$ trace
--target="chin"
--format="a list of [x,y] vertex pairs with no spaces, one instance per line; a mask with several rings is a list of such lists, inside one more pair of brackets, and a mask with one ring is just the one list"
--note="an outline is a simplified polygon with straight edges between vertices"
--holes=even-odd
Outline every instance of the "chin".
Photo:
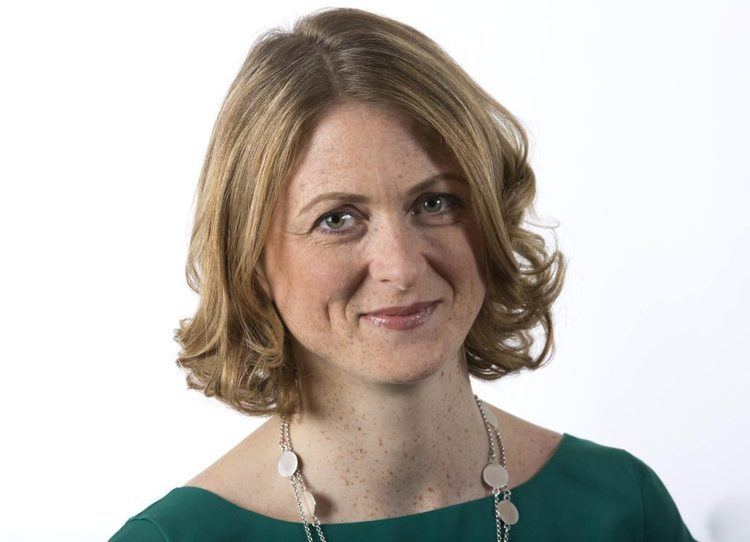
[[[383,383],[400,384],[414,384],[425,380],[440,372],[444,368],[447,358],[444,356],[434,357],[430,356],[429,361],[425,361],[423,356],[419,363],[408,363],[409,356],[403,356],[395,359],[377,363],[378,373],[373,375],[373,379]],[[410,359],[420,359],[417,354]]]

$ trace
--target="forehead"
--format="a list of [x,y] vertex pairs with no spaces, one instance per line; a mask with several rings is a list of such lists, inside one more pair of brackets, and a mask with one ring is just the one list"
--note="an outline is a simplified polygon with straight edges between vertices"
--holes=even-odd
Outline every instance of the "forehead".
[[425,138],[414,131],[408,121],[394,112],[367,104],[356,103],[339,105],[324,113],[314,127],[298,164],[288,180],[286,190],[291,203],[299,205],[304,204],[304,199],[324,191],[333,190],[362,189],[375,186],[382,188],[389,186],[397,187],[426,177],[451,164],[446,154],[438,152]]

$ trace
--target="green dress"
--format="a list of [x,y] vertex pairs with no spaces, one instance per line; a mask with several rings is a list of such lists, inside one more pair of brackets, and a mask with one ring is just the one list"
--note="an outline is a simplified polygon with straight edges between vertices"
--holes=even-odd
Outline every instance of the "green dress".
[[[629,452],[564,433],[556,451],[539,472],[529,480],[511,490],[511,499],[519,511],[519,521],[509,530],[509,542],[575,541],[580,542],[695,542],[668,491],[655,472],[645,463]],[[205,489],[187,486],[175,488],[131,518],[116,532],[109,542],[143,542],[308,541],[303,524],[276,519],[238,506]],[[320,524],[328,542],[439,541],[493,542],[497,540],[492,494],[482,498],[411,515],[348,523]],[[319,541],[315,527],[310,525],[313,541]]]

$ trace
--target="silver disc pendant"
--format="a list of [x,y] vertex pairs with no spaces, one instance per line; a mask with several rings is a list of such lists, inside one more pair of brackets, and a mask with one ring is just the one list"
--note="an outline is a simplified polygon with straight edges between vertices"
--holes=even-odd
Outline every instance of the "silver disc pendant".
[[496,508],[499,515],[503,522],[509,525],[512,525],[518,522],[519,516],[518,511],[514,504],[510,500],[504,499],[498,503]]
[[287,478],[291,477],[297,469],[298,465],[298,459],[295,453],[290,450],[286,450],[281,453],[277,463],[277,470],[280,475]]
[[490,487],[497,488],[502,488],[508,483],[508,472],[500,463],[490,462],[484,467],[482,475],[484,480]]
[[311,516],[311,517],[315,515],[315,510],[316,502],[312,493],[305,489],[303,492],[303,502],[304,502],[307,515]]

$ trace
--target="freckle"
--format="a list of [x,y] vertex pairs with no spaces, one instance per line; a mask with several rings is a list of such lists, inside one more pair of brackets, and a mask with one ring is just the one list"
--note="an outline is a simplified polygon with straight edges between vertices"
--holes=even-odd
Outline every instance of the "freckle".
[[362,431],[362,428],[359,426],[357,427],[358,431]]
[[432,487],[428,487],[428,491],[433,492],[434,492],[434,489]]

